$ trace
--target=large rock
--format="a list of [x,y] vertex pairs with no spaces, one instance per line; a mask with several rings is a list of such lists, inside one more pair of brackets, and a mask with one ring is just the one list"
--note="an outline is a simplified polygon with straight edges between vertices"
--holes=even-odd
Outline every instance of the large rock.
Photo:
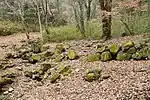
[[30,61],[31,59],[31,61],[29,62],[34,63],[41,61],[42,58],[41,55],[37,54],[32,54]]
[[71,50],[69,50],[67,55],[70,60],[73,60],[77,58],[77,53],[75,51]]
[[108,47],[109,46],[102,46],[98,48],[97,47],[97,52],[100,53],[104,52],[105,51],[109,50]]
[[31,66],[27,68],[24,69],[24,75],[31,78],[35,80],[41,81],[43,79],[44,75],[47,71],[47,70],[51,68],[50,64],[43,64],[40,66]]
[[150,48],[146,47],[145,47],[141,49],[132,55],[132,58],[138,60],[143,60],[141,59],[146,60],[144,59],[149,60],[150,58]]
[[57,44],[55,48],[55,52],[54,50],[55,54],[60,54],[65,51],[65,49],[63,45],[64,44]]
[[67,75],[71,74],[72,70],[71,70],[70,66],[66,66],[62,65],[51,75],[50,79],[51,83],[53,83],[57,81],[57,79],[59,79],[61,75],[65,76],[69,76]]
[[115,55],[120,49],[120,48],[121,47],[116,44],[112,44],[109,49],[111,53]]
[[53,55],[55,56],[55,61],[57,62],[61,62],[65,57],[65,55],[63,54],[57,54]]
[[101,56],[101,60],[104,61],[108,61],[112,59],[112,56],[110,52],[108,51],[106,51],[102,53]]
[[84,78],[86,81],[91,82],[95,80],[98,80],[100,78],[101,74],[101,70],[99,69],[89,69],[91,70],[87,70],[86,73],[85,77]]
[[130,48],[126,51],[128,54],[134,54],[136,52],[136,48],[134,47],[132,47]]
[[53,74],[50,78],[50,82],[52,83],[56,82],[56,80],[60,78],[60,74],[57,72]]
[[126,41],[128,42],[124,42],[122,46],[123,51],[127,50],[132,47],[134,46],[134,42],[130,41]]
[[121,51],[117,54],[117,58],[116,59],[121,61],[124,60],[129,60],[130,59],[132,55]]
[[136,53],[132,55],[132,58],[136,60],[141,60],[142,58],[142,54],[143,53],[137,52]]
[[99,61],[100,59],[100,55],[98,54],[89,54],[87,57],[87,61],[90,62]]

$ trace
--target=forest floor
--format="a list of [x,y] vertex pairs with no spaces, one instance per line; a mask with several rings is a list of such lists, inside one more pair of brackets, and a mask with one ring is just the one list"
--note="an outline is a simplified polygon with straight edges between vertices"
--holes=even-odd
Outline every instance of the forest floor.
[[[65,61],[64,64],[72,66],[73,70],[71,77],[70,77],[60,80],[53,84],[48,80],[47,79],[44,83],[29,79],[29,78],[25,77],[21,70],[20,73],[17,77],[15,82],[7,87],[6,85],[6,92],[10,87],[14,90],[13,91],[3,96],[8,98],[8,100],[150,100],[150,60],[144,61],[115,61],[103,62],[99,61],[93,62],[86,62],[86,63],[79,59],[80,60]],[[6,52],[10,52],[12,50],[13,46],[21,46],[24,40],[25,42],[26,40],[25,34],[17,34],[15,35],[8,36],[2,37],[0,37],[0,59],[4,59],[3,58]],[[99,44],[100,42],[96,40],[94,41],[81,40],[79,41],[74,41],[64,42],[65,44],[69,44],[73,49],[77,51],[79,55],[85,55],[89,53],[91,53],[95,51],[95,45]],[[86,69],[94,66],[102,67],[104,69],[104,73],[110,75],[111,77],[107,79],[100,82],[98,81],[90,82],[86,82],[83,78]],[[138,35],[135,35],[137,36],[133,36],[116,38],[109,40],[105,43],[117,43],[119,44],[127,40],[136,40],[142,36]],[[14,61],[14,62],[16,66],[14,67],[25,67],[25,65],[20,63],[20,61]],[[31,34],[31,38],[34,39],[41,37],[39,34]],[[55,43],[50,43],[51,45],[55,45]]]

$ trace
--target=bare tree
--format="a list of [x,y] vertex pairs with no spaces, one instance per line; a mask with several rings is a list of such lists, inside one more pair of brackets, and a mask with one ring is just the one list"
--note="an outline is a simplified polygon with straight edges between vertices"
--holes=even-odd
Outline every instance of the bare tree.
[[84,2],[84,3],[86,10],[87,21],[89,21],[91,18],[91,5],[93,0],[83,0]]
[[86,36],[85,33],[84,18],[84,12],[83,1],[82,0],[78,0],[79,9],[80,11],[79,15],[80,19],[80,31],[83,35],[85,37]]
[[112,0],[99,0],[101,9],[101,11],[102,17],[101,15],[102,19],[102,21],[103,27],[102,25],[103,32],[101,38],[103,38],[105,40],[109,39],[111,36],[111,29],[112,21],[111,23],[112,18],[111,14],[110,14],[112,10]]
[[41,19],[40,6],[40,2],[37,0],[33,0],[34,5],[35,4],[37,12],[39,25],[40,29],[40,34],[42,34],[42,24]]

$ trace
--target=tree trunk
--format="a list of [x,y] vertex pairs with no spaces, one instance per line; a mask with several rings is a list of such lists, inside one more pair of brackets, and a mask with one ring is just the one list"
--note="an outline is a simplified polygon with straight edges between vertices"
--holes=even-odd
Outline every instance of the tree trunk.
[[112,21],[111,23],[112,18],[111,14],[107,14],[111,12],[112,8],[112,0],[99,0],[102,13],[102,24],[103,24],[102,28],[103,32],[101,38],[105,40],[109,39],[111,36],[111,29]]
[[91,18],[91,6],[92,0],[88,0],[86,3],[86,0],[84,0],[84,4],[86,9],[86,14],[87,20],[88,22]]
[[84,10],[83,5],[83,1],[81,0],[82,1],[78,1],[80,13],[79,17],[80,15],[80,30],[84,37],[85,37],[85,32],[84,19],[84,13],[83,8]]
[[79,30],[80,28],[78,17],[76,8],[75,8],[73,4],[72,6],[74,13],[76,24],[76,26]]
[[38,19],[40,30],[40,34],[42,34],[42,24],[41,19],[40,8],[38,4],[38,1],[36,0],[34,0],[34,2],[36,6]]

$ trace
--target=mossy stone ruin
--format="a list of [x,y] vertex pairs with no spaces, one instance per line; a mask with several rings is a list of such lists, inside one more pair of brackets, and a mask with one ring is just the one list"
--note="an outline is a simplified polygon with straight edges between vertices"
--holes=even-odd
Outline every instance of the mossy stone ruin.
[[[103,61],[117,60],[121,61],[126,60],[132,60],[130,59],[137,60],[150,60],[150,40],[149,38],[147,39],[143,39],[139,42],[127,41],[125,42],[121,45],[116,44],[112,44],[100,46],[98,44],[97,49],[97,53],[95,54],[89,54],[87,57],[87,61],[91,62],[100,60]],[[97,55],[99,56],[96,56]]]

